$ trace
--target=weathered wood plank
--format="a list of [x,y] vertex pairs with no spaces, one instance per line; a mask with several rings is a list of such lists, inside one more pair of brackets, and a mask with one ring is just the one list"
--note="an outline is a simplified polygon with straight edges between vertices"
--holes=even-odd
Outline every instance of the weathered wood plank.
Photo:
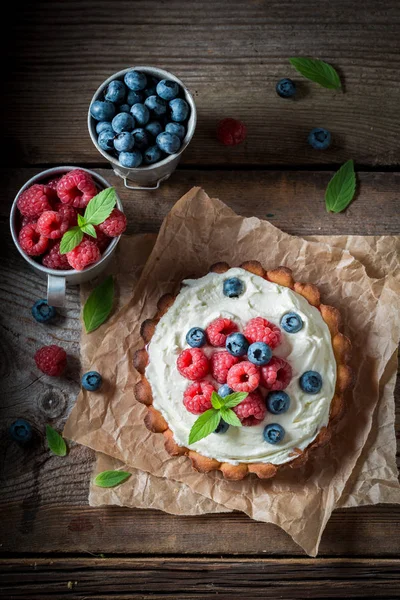
[[[199,117],[196,136],[182,160],[187,164],[220,165],[307,165],[340,163],[351,157],[365,165],[398,165],[400,154],[400,123],[398,117],[400,46],[400,6],[396,0],[361,0],[313,3],[301,0],[295,3],[233,0],[227,5],[224,0],[207,0],[189,5],[182,0],[134,2],[121,0],[114,2],[112,12],[105,0],[26,3],[21,19],[21,3],[15,5],[15,15],[9,15],[1,42],[4,55],[8,57],[3,73],[1,101],[2,113],[7,116],[3,126],[9,164],[63,162],[105,163],[87,134],[86,117],[89,102],[97,86],[111,74],[127,66],[144,64],[161,66],[180,76],[193,92],[197,103]],[[323,89],[297,75],[287,60],[292,55],[306,55],[325,59],[337,67],[344,81],[345,93]],[[225,148],[216,141],[214,133],[217,121],[227,115],[244,120],[248,128],[247,142],[235,148]],[[307,133],[315,126],[327,126],[333,133],[333,146],[326,152],[315,151],[306,143]],[[294,102],[280,99],[275,92],[276,81],[285,76],[292,76],[299,85],[298,99]]]
[[328,559],[311,560],[307,559],[271,559],[257,560],[235,559],[161,558],[57,559],[47,560],[31,558],[24,560],[4,560],[0,567],[0,590],[11,600],[25,598],[45,600],[56,597],[78,599],[91,598],[99,600],[119,600],[131,598],[203,600],[216,596],[222,600],[242,597],[249,598],[280,598],[288,600],[318,598],[359,598],[372,597],[390,599],[399,598],[400,570],[400,560],[366,559],[362,560]]

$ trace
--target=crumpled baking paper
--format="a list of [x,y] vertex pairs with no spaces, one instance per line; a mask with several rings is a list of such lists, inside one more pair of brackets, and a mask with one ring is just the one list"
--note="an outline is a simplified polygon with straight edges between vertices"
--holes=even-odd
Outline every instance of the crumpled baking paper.
[[[127,483],[109,492],[91,490],[90,502],[95,505],[106,502],[145,506],[148,500],[155,509],[154,497],[158,496],[158,508],[177,514],[193,514],[193,503],[203,497],[215,503],[203,506],[203,512],[225,509],[241,510],[254,519],[279,524],[309,555],[316,555],[323,530],[334,507],[400,501],[400,492],[395,461],[394,412],[393,391],[397,362],[396,355],[400,332],[399,303],[400,280],[398,258],[399,238],[347,236],[303,239],[285,234],[266,221],[238,216],[220,201],[209,198],[203,190],[194,187],[173,208],[165,220],[150,256],[136,285],[132,278],[131,298],[108,323],[102,326],[102,339],[90,362],[90,367],[100,371],[107,382],[97,394],[81,392],[65,428],[65,436],[84,444],[135,469],[134,474]],[[204,275],[212,263],[224,260],[235,266],[249,259],[259,260],[265,268],[273,268],[281,264],[292,268],[295,280],[314,282],[320,289],[324,303],[336,305],[343,315],[346,333],[353,342],[354,391],[347,396],[347,413],[340,423],[329,446],[319,449],[302,469],[284,471],[271,480],[263,481],[251,476],[240,482],[226,482],[218,471],[205,475],[194,472],[187,457],[171,458],[163,448],[163,435],[149,433],[142,422],[146,409],[135,401],[132,390],[138,376],[132,365],[133,352],[142,345],[139,335],[140,322],[154,314],[157,300],[165,292],[176,290],[184,277]],[[154,493],[151,499],[132,492],[131,487],[140,488],[140,475],[136,470],[150,473]],[[184,485],[171,510],[171,482]],[[129,257],[119,252],[125,271],[129,273]]]

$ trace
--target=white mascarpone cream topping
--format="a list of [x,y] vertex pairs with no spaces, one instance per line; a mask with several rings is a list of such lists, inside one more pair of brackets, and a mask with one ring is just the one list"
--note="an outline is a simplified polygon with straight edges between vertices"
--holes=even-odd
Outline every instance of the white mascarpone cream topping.
[[[294,448],[305,449],[315,438],[322,427],[328,425],[329,411],[336,384],[336,364],[332,348],[330,332],[318,309],[312,306],[300,295],[288,288],[269,282],[258,276],[239,268],[233,268],[223,274],[211,273],[199,279],[184,281],[184,286],[172,306],[160,320],[148,348],[149,358],[146,375],[152,390],[154,407],[162,413],[172,431],[177,444],[195,450],[205,456],[233,464],[255,462],[280,464],[291,460]],[[290,363],[293,372],[292,379],[285,391],[290,396],[290,406],[287,412],[278,415],[267,412],[264,420],[259,425],[238,427],[230,426],[226,433],[212,434],[189,446],[188,441],[190,429],[198,416],[187,411],[183,403],[183,395],[186,388],[192,383],[178,372],[176,364],[178,356],[188,345],[185,338],[188,331],[193,327],[205,328],[218,317],[226,317],[235,322],[242,332],[248,320],[260,316],[280,327],[281,317],[288,312],[296,312],[304,322],[302,329],[296,333],[287,333],[281,328],[282,340],[279,346],[273,350],[273,355],[283,358]],[[299,378],[305,371],[316,371],[322,376],[322,388],[318,394],[309,394],[303,391],[299,384]],[[237,298],[229,298],[223,294],[223,281],[233,277],[239,278],[245,285],[244,293]],[[264,440],[263,433],[264,427],[270,423],[278,423],[285,429],[285,436],[278,444],[271,444]],[[208,355],[219,348],[212,348],[208,345],[202,348]],[[217,390],[220,385],[214,382]]]

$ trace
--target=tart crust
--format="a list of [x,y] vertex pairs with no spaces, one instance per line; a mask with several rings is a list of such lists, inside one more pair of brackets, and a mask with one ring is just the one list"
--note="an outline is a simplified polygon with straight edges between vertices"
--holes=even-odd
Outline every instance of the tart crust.
[[[203,474],[218,469],[227,480],[241,480],[251,472],[263,479],[271,478],[281,469],[285,467],[295,468],[302,467],[307,461],[312,451],[329,443],[334,429],[345,410],[345,392],[352,384],[352,372],[348,364],[351,357],[351,342],[340,330],[342,326],[341,315],[336,308],[321,303],[319,290],[314,284],[295,282],[290,269],[282,266],[266,272],[258,261],[245,261],[240,267],[278,285],[290,288],[302,296],[313,306],[318,308],[330,331],[333,350],[337,366],[337,376],[335,392],[330,405],[330,415],[328,425],[322,428],[313,442],[303,450],[295,448],[292,453],[292,460],[281,465],[276,465],[269,463],[241,463],[237,465],[216,460],[177,444],[173,438],[173,434],[161,413],[152,406],[153,400],[150,384],[145,376],[145,369],[148,363],[148,354],[145,346],[136,351],[134,357],[134,366],[142,377],[135,387],[135,399],[147,407],[147,413],[144,421],[146,426],[151,432],[164,434],[165,448],[171,456],[188,455],[194,469]],[[154,334],[157,323],[173,304],[176,297],[170,294],[164,294],[157,303],[157,311],[153,318],[142,322],[140,334],[146,346]],[[210,267],[210,272],[223,273],[231,268],[226,262],[218,262]]]

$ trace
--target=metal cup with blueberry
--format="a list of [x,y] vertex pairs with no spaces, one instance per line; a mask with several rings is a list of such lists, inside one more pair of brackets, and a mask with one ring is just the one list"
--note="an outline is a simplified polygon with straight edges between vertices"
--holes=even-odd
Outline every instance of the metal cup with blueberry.
[[[100,86],[94,95],[89,108],[88,122],[89,132],[94,145],[111,164],[116,174],[123,178],[126,186],[130,189],[157,189],[162,181],[166,180],[176,168],[182,153],[189,143],[194,133],[196,122],[196,108],[192,95],[180,80],[171,73],[154,67],[138,66],[121,71],[113,75]],[[127,181],[132,181],[136,185],[130,186]]]

